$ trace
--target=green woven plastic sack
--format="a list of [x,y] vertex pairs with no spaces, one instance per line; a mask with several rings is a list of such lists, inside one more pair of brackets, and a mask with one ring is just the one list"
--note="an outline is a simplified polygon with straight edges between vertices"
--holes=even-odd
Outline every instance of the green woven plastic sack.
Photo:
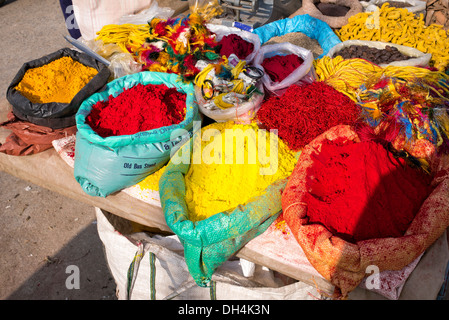
[[[188,219],[188,209],[185,200],[185,177],[191,164],[179,163],[174,163],[172,158],[159,182],[161,203],[167,224],[178,237],[183,245],[185,258],[189,271],[195,281],[199,286],[204,287],[208,285],[215,270],[236,253],[247,243],[265,231],[279,215],[282,209],[281,200],[282,191],[286,185],[287,179],[279,180],[268,187],[264,194],[249,200],[246,204],[224,212],[218,213],[204,220],[193,222]],[[177,152],[188,152],[187,148],[192,148],[194,136],[190,141],[182,146]]]
[[[155,72],[142,72],[119,78],[109,83],[104,90],[91,96],[83,102],[75,117],[78,131],[76,137],[74,172],[75,178],[88,195],[105,197],[110,194],[138,183],[149,175],[157,171],[169,161],[171,153],[173,152],[193,135],[194,122],[201,120],[196,101],[193,84],[182,82],[179,75]],[[138,84],[164,84],[186,94],[186,118],[178,124],[141,132],[131,135],[112,136],[104,138],[100,136],[86,123],[86,119],[95,104],[99,101],[106,101],[111,95],[115,97],[127,89]]]

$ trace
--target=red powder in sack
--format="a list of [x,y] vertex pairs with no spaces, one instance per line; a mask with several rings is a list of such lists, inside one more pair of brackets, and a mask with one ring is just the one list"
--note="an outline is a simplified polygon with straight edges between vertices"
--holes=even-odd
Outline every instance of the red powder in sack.
[[360,113],[359,107],[349,98],[332,87],[322,82],[315,82],[301,86],[295,85],[290,86],[282,96],[273,96],[267,99],[262,105],[257,114],[258,120],[268,129],[277,129],[279,137],[286,142],[290,149],[298,151],[315,138],[332,127],[339,124],[352,124],[358,117]]
[[159,85],[147,85],[139,84],[125,90],[115,98],[111,95],[107,101],[100,101],[95,104],[86,119],[86,123],[99,135],[103,137],[125,135],[131,135],[140,132],[180,123],[184,120],[186,112],[186,95],[178,91],[174,88],[170,88],[163,84]]
[[296,69],[301,66],[304,61],[302,58],[297,55],[293,54],[289,54],[284,56],[278,55],[269,58],[265,58],[261,64],[264,69],[265,73],[270,77],[271,81],[276,82],[280,82],[284,80],[288,76]]
[[225,36],[218,42],[220,46],[221,44],[220,55],[228,57],[233,53],[240,59],[244,59],[248,57],[252,53],[254,49],[254,44],[245,40],[238,35],[234,34],[230,34]]
[[337,139],[336,141],[323,143],[320,152],[312,154],[313,165],[307,170],[307,188],[308,192],[306,196],[308,223],[319,223],[323,225],[332,233],[349,242],[355,242],[368,239],[403,236],[424,201],[432,191],[430,184],[431,176],[411,167],[402,158],[396,158],[380,144],[372,141],[356,143],[352,141]]

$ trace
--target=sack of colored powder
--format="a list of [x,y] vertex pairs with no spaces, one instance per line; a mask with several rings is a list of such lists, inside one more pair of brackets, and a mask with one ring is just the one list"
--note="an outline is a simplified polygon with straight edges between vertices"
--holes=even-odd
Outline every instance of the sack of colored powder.
[[[271,95],[281,96],[292,84],[301,85],[313,82],[316,78],[313,62],[314,58],[312,52],[304,48],[299,47],[287,42],[280,43],[262,46],[253,61],[254,66],[264,71],[264,75],[262,78],[262,82],[268,94]],[[286,64],[279,62],[283,60],[276,57],[282,57],[289,60],[292,63]],[[270,69],[268,73],[263,66],[264,62],[270,64]],[[291,59],[292,55],[296,55],[299,59]],[[270,59],[274,59],[274,63],[268,63]],[[296,63],[296,68],[292,68],[293,63]]]
[[262,66],[265,72],[269,77],[272,82],[281,82],[296,69],[299,68],[304,61],[302,58],[294,54],[288,54],[286,55],[273,55],[275,56],[265,58],[262,62]]
[[205,127],[200,131],[172,157],[159,182],[161,203],[168,226],[182,241],[189,271],[198,285],[204,286],[208,284],[215,269],[227,260],[252,239],[262,233],[277,217],[281,209],[281,195],[287,179],[296,164],[296,154],[290,150],[273,134],[264,130],[260,130],[256,124],[237,124],[230,121],[222,123],[214,123]]
[[249,65],[254,59],[261,46],[259,36],[253,33],[234,27],[230,27],[222,25],[206,24],[207,28],[216,35],[215,41],[221,44],[220,55],[228,57],[233,53],[241,60],[245,60]]
[[301,86],[295,85],[290,86],[283,95],[269,97],[262,105],[257,114],[257,119],[266,129],[277,129],[279,137],[293,150],[298,151],[319,135],[336,125],[345,124],[353,124],[360,117],[360,108],[349,97],[323,82],[315,81]]
[[24,64],[16,75],[7,89],[7,98],[12,106],[12,111],[17,118],[37,125],[57,129],[76,126],[75,115],[82,102],[90,96],[103,88],[107,83],[111,74],[107,66],[99,62],[88,55],[68,48],[64,48],[51,54]]
[[[157,171],[169,161],[171,153],[192,136],[195,127],[200,128],[201,120],[195,98],[193,85],[182,82],[179,75],[154,72],[142,72],[117,79],[109,83],[103,91],[95,94],[84,101],[76,115],[77,133],[76,142],[74,172],[75,178],[87,194],[104,197],[115,192],[138,183],[151,174]],[[185,110],[182,120],[177,113],[170,114],[180,103],[173,89],[180,93]],[[157,91],[161,91],[159,96],[153,96],[151,101],[148,95]],[[164,100],[167,105],[164,113],[161,109],[164,105],[156,99]],[[174,118],[183,121],[173,122]],[[101,115],[103,105],[105,113]],[[107,109],[114,106],[118,109]],[[165,91],[161,89],[161,85],[165,87]]]
[[[282,205],[284,218],[309,261],[322,276],[336,286],[336,294],[344,297],[359,285],[368,271],[367,267],[372,265],[378,267],[380,272],[387,270],[401,270],[421,255],[434,241],[440,237],[449,225],[449,205],[447,201],[449,194],[449,177],[447,156],[443,162],[432,152],[427,154],[427,158],[433,158],[431,175],[412,167],[396,154],[394,149],[386,148],[374,140],[360,140],[360,136],[349,125],[336,126],[319,136],[304,148],[293,172],[282,195]],[[422,139],[420,144],[416,144],[413,154],[422,154],[429,151],[431,144]]]

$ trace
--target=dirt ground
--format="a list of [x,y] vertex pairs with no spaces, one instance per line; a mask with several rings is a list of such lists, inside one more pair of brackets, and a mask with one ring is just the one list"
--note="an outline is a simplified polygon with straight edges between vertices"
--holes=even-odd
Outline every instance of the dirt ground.
[[[0,299],[31,300],[115,300],[115,283],[109,271],[96,227],[95,214],[93,207],[65,197],[4,173],[0,172],[0,266]],[[51,53],[68,45],[63,36],[68,34],[58,0],[8,0],[0,9],[0,21],[2,21],[0,31],[1,52],[0,73],[0,90],[5,96],[7,87],[23,63]],[[68,289],[65,282],[73,273],[68,267],[74,265],[78,267],[80,278],[80,288]]]

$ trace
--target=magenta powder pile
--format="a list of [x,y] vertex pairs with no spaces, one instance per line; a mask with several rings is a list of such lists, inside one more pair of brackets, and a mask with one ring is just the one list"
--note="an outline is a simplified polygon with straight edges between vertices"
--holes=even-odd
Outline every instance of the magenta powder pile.
[[276,82],[280,82],[284,80],[288,76],[296,69],[302,65],[304,61],[302,58],[295,54],[289,54],[284,56],[280,55],[276,55],[272,57],[263,59],[262,66],[266,74],[270,77],[271,81]]
[[220,40],[219,45],[221,44],[220,55],[228,57],[233,53],[240,59],[244,59],[248,57],[254,50],[254,44],[245,40],[238,35],[234,34],[230,34],[225,36]]

